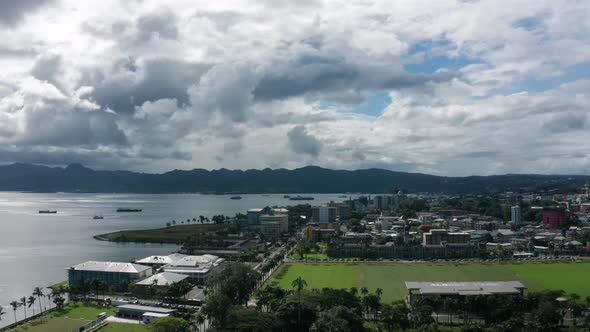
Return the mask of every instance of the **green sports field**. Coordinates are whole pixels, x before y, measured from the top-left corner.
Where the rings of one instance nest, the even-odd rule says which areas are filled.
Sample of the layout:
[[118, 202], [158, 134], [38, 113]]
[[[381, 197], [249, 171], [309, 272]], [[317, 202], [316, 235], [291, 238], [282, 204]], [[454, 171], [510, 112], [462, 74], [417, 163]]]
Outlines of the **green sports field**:
[[285, 265], [276, 273], [272, 282], [278, 283], [281, 287], [290, 289], [292, 280], [300, 276], [307, 281], [308, 288], [320, 288], [329, 287], [334, 288], [367, 287], [371, 292], [378, 288], [383, 289], [383, 297], [385, 301], [402, 299], [406, 294], [404, 281], [486, 281], [519, 280], [533, 290], [548, 289], [563, 290], [569, 293], [575, 292], [583, 297], [590, 296], [590, 263], [521, 263], [515, 264], [485, 263], [466, 263], [462, 264], [444, 263], [297, 263], [290, 263]]

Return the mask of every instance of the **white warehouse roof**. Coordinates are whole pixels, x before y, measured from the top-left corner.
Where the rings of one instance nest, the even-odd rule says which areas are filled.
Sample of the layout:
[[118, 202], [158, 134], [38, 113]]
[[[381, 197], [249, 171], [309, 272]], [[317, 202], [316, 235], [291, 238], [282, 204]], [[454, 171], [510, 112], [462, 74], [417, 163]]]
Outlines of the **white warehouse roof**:
[[151, 269], [151, 267], [138, 264], [121, 262], [115, 262], [93, 261], [89, 261], [70, 267], [70, 269], [85, 271], [107, 272], [114, 273], [139, 273], [143, 271]]

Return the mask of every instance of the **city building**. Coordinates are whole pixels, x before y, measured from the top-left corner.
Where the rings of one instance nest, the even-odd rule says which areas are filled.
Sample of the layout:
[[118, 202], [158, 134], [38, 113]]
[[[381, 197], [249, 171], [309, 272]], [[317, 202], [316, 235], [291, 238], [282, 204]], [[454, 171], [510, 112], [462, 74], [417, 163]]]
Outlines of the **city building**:
[[521, 210], [520, 206], [512, 206], [511, 209], [511, 223], [515, 225], [520, 225], [522, 222]]
[[281, 229], [282, 229], [281, 222], [274, 220], [266, 220], [268, 221], [261, 222], [256, 226], [256, 230], [263, 240], [267, 241], [268, 240], [276, 240], [280, 238], [282, 234]]
[[182, 254], [178, 253], [174, 253], [169, 255], [163, 256], [149, 256], [142, 259], [136, 260], [135, 263], [143, 265], [152, 266], [162, 266], [175, 263], [177, 261], [187, 256], [187, 255]]
[[279, 235], [283, 234], [284, 233], [288, 233], [289, 229], [289, 219], [287, 214], [275, 214], [273, 215], [263, 215], [259, 216], [258, 220], [259, 224], [270, 223], [278, 223], [279, 225]]
[[470, 234], [466, 232], [449, 232], [444, 229], [432, 229], [427, 233], [423, 233], [423, 246], [427, 247], [446, 246], [466, 246], [470, 244]]
[[306, 236], [307, 240], [314, 242], [330, 240], [329, 239], [337, 236], [338, 232], [336, 229], [328, 227], [323, 227], [317, 224], [308, 224], [306, 231]]
[[173, 284], [189, 278], [189, 276], [184, 274], [179, 274], [168, 272], [163, 272], [151, 276], [147, 278], [137, 282], [134, 292], [138, 294], [149, 294], [149, 290], [155, 288], [159, 290], [165, 290]]
[[212, 271], [225, 260], [217, 256], [205, 254], [206, 255], [194, 256], [187, 256], [171, 264], [167, 265], [161, 269], [165, 272], [171, 272], [171, 273], [187, 275], [191, 278], [193, 282], [201, 283], [205, 283], [211, 271]]
[[424, 282], [406, 281], [405, 284], [408, 294], [406, 299], [408, 304], [412, 305], [417, 299], [426, 297], [449, 296], [496, 295], [500, 294], [522, 296], [527, 287], [518, 281], [479, 281], [469, 282], [465, 281], [457, 282], [449, 282], [445, 281], [437, 282]]
[[312, 222], [315, 223], [331, 223], [336, 221], [336, 211], [337, 213], [336, 207], [322, 206], [315, 206], [317, 207], [312, 207]]
[[68, 285], [73, 288], [78, 287], [83, 279], [87, 281], [95, 279], [101, 280], [109, 287], [115, 287], [126, 288], [130, 282], [145, 278], [152, 275], [152, 267], [139, 264], [120, 262], [89, 261], [71, 267], [67, 269], [68, 273]]
[[392, 201], [392, 197], [389, 195], [375, 195], [373, 198], [373, 206], [378, 210], [383, 210], [388, 209]]
[[[116, 307], [115, 314], [116, 317], [128, 319], [133, 319], [145, 322], [144, 315], [158, 318], [170, 316], [177, 311], [174, 309], [170, 309], [158, 307], [129, 304], [124, 304]], [[149, 321], [152, 319], [148, 319], [148, 323]]]
[[566, 212], [564, 208], [558, 207], [545, 207], [542, 211], [542, 218], [543, 224], [546, 228], [555, 229], [560, 228], [566, 221]]
[[257, 225], [259, 222], [259, 217], [263, 215], [272, 215], [273, 213], [272, 209], [270, 207], [266, 207], [264, 208], [256, 208], [248, 209], [247, 211], [247, 215], [248, 225], [250, 226]]

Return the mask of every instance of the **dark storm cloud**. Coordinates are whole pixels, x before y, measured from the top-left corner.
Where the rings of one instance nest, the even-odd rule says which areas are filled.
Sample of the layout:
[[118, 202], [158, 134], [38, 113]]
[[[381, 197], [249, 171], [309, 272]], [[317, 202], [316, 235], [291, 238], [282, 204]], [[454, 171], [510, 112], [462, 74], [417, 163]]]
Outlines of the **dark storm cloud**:
[[300, 125], [294, 127], [287, 133], [288, 141], [288, 145], [291, 150], [297, 153], [302, 154], [307, 154], [313, 156], [318, 156], [322, 148], [323, 144], [313, 135], [308, 133], [305, 127]]
[[144, 42], [153, 38], [168, 39], [176, 39], [178, 35], [178, 30], [176, 24], [176, 16], [171, 12], [161, 12], [163, 13], [158, 13], [142, 16], [138, 19], [137, 24], [138, 33], [136, 37], [138, 42]]
[[21, 147], [17, 150], [13, 150], [5, 148], [0, 148], [0, 162], [5, 163], [12, 163], [16, 162], [25, 163], [47, 165], [66, 165], [76, 163], [90, 166], [97, 169], [118, 169], [125, 168], [121, 162], [121, 156], [114, 152], [107, 151], [85, 150], [59, 150], [47, 151], [47, 149], [39, 149], [27, 147]]
[[[253, 92], [256, 99], [261, 100], [275, 100], [305, 95], [332, 94], [329, 99], [335, 101], [339, 99], [344, 101], [351, 100], [350, 96], [336, 97], [337, 93], [350, 93], [350, 90], [358, 91], [365, 90], [388, 90], [420, 87], [430, 82], [436, 83], [449, 81], [459, 75], [453, 72], [439, 72], [431, 74], [410, 74], [387, 64], [378, 64], [368, 65], [355, 63], [342, 58], [317, 54], [305, 54], [288, 63], [273, 67], [258, 83]], [[358, 98], [352, 98], [358, 102], [363, 102]]]
[[42, 146], [83, 146], [92, 147], [100, 145], [126, 146], [127, 139], [124, 133], [116, 124], [114, 115], [102, 112], [85, 112], [81, 111], [63, 112], [39, 111], [28, 113], [26, 121], [27, 126], [25, 131], [27, 136], [20, 140], [18, 144], [24, 144]]
[[20, 22], [27, 13], [34, 11], [47, 4], [53, 2], [53, 0], [2, 0], [0, 3], [0, 25], [11, 26], [16, 24]]
[[566, 112], [568, 113], [560, 114], [554, 116], [544, 123], [543, 130], [553, 132], [559, 133], [564, 132], [568, 132], [574, 130], [578, 130], [586, 128], [588, 125], [588, 118], [586, 114], [582, 113]]
[[46, 81], [52, 84], [63, 91], [63, 87], [59, 84], [58, 80], [62, 64], [61, 56], [57, 55], [52, 55], [50, 56], [42, 57], [35, 62], [35, 64], [31, 70], [31, 74], [36, 78], [42, 81]]
[[494, 158], [498, 156], [499, 152], [497, 151], [473, 151], [475, 152], [470, 152], [459, 155], [458, 157], [469, 158]]
[[[175, 99], [181, 104], [188, 103], [187, 87], [197, 81], [209, 66], [201, 64], [193, 64], [185, 62], [167, 59], [158, 59], [145, 62], [140, 68], [128, 59], [123, 59], [116, 67], [114, 71], [118, 71], [118, 75], [108, 78], [100, 72], [90, 71], [85, 74], [83, 85], [88, 85], [96, 87], [90, 96], [103, 107], [108, 107], [117, 112], [124, 113], [132, 113], [136, 107], [147, 101], [154, 101], [160, 99]], [[121, 76], [121, 72], [126, 73]]]

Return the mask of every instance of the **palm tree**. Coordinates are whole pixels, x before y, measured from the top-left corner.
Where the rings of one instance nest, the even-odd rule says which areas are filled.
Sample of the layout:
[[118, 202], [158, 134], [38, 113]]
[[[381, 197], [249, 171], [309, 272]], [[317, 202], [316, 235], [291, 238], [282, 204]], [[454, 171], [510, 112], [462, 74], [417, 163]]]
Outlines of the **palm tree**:
[[358, 288], [356, 287], [351, 287], [349, 291], [350, 291], [351, 295], [355, 296], [356, 297], [358, 293]]
[[26, 310], [27, 301], [26, 297], [22, 297], [20, 300], [20, 303], [23, 307], [25, 320], [27, 319]]
[[28, 297], [27, 302], [29, 308], [31, 308], [32, 307], [33, 312], [33, 316], [35, 315], [35, 311], [33, 310], [35, 310], [33, 306], [36, 300], [36, 298], [32, 295]]
[[307, 285], [307, 283], [301, 276], [292, 281], [292, 287], [295, 288], [298, 294], [298, 326], [300, 326], [301, 310], [301, 292]]
[[375, 293], [379, 299], [380, 300], [383, 293], [383, 290], [381, 288], [377, 288], [375, 292]]
[[20, 305], [20, 303], [16, 301], [12, 301], [10, 304], [11, 308], [12, 307], [14, 314], [14, 318], [15, 324], [17, 321], [16, 311]]
[[44, 296], [46, 296], [49, 306], [50, 309], [51, 307], [51, 299], [53, 295], [53, 293], [48, 293]]
[[42, 308], [41, 297], [45, 296], [44, 295], [44, 294], [41, 287], [35, 287], [33, 292], [33, 296], [37, 296], [37, 297], [39, 301], [39, 307], [40, 311], [38, 312], [42, 312]]
[[197, 323], [201, 326], [203, 327], [202, 331], [205, 331], [205, 325], [204, 327], [205, 320], [206, 320], [204, 315], [201, 313], [199, 313], [196, 318]]
[[367, 287], [362, 287], [360, 291], [363, 296], [366, 296], [369, 292]]

